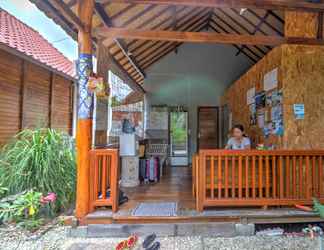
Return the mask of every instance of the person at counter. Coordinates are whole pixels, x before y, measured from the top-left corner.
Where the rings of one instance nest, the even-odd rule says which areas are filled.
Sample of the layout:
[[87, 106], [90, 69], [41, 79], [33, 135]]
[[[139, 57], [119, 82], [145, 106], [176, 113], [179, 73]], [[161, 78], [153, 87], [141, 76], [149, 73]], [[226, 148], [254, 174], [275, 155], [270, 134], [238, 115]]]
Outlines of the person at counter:
[[226, 149], [238, 150], [251, 149], [251, 142], [249, 138], [244, 134], [244, 129], [243, 125], [239, 124], [236, 124], [232, 129], [232, 137], [229, 139], [225, 148]]

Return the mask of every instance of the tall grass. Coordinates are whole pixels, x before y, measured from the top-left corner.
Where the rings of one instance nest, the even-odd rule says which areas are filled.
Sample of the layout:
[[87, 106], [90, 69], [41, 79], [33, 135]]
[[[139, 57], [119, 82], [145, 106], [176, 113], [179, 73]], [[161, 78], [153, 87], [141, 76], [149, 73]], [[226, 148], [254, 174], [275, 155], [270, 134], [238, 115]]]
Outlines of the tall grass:
[[33, 189], [47, 195], [47, 192], [55, 192], [57, 195], [57, 205], [64, 208], [74, 199], [75, 193], [75, 180], [76, 176], [75, 155], [71, 140], [68, 135], [51, 129], [38, 129], [32, 130], [26, 129], [16, 135], [13, 141], [8, 144], [1, 150], [0, 157], [0, 182], [8, 189], [8, 193], [11, 194], [34, 188]]

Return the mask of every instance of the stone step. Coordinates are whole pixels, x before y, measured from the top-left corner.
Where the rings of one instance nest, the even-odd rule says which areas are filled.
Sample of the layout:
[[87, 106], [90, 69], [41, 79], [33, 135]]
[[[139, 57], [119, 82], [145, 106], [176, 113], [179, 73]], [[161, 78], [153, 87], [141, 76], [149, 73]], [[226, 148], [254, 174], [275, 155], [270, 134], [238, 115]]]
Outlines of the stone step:
[[87, 237], [91, 238], [108, 237], [119, 237], [124, 238], [129, 236], [135, 234], [141, 237], [154, 233], [159, 237], [191, 236], [218, 237], [250, 236], [254, 235], [255, 229], [254, 224], [221, 223], [184, 223], [168, 224], [162, 223], [164, 224], [90, 224], [86, 226], [71, 227], [69, 230], [69, 237]]

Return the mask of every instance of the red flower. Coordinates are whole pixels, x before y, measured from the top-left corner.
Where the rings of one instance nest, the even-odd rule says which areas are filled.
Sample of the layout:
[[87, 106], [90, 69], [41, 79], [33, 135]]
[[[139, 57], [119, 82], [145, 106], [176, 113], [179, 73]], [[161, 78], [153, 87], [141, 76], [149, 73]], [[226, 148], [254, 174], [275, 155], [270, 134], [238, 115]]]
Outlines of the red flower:
[[56, 198], [56, 194], [52, 192], [51, 192], [46, 195], [48, 196], [43, 197], [42, 195], [41, 198], [40, 202], [43, 204], [51, 203], [55, 202]]

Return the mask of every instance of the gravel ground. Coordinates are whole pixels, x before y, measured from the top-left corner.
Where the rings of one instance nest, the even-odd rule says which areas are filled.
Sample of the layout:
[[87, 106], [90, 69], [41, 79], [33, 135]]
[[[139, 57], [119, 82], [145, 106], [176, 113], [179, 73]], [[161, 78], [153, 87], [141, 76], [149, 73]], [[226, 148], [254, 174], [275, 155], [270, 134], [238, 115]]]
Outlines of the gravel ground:
[[[161, 246], [161, 250], [206, 250], [210, 250], [214, 249], [221, 250], [272, 250], [276, 249], [295, 250], [304, 250], [308, 249], [315, 250], [319, 249], [319, 243], [318, 239], [313, 239], [301, 237], [260, 237], [254, 236], [252, 237], [216, 238], [204, 237], [176, 237], [160, 238]], [[55, 227], [41, 235], [27, 235], [14, 229], [15, 228], [9, 229], [0, 228], [0, 249], [3, 250], [45, 250], [55, 249], [78, 250], [113, 250], [117, 243], [123, 239], [111, 238], [93, 238], [89, 239], [79, 238], [71, 238], [67, 237], [67, 227]], [[139, 250], [142, 248], [138, 247], [134, 250]]]

